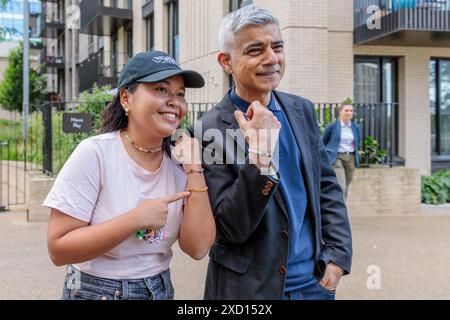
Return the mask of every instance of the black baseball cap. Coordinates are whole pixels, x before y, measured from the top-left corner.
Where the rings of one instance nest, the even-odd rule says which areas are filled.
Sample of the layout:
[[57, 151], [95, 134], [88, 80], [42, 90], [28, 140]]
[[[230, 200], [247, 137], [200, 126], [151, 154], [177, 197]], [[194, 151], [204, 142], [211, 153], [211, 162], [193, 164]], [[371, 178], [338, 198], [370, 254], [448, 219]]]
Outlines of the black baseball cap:
[[185, 87], [190, 88], [200, 88], [204, 86], [205, 82], [202, 76], [197, 72], [190, 70], [183, 70], [179, 67], [174, 58], [163, 52], [159, 51], [151, 51], [149, 52], [142, 52], [135, 55], [124, 67], [119, 78], [118, 89], [120, 89], [134, 82], [139, 82], [148, 83], [160, 81], [176, 75], [180, 75], [183, 77]]

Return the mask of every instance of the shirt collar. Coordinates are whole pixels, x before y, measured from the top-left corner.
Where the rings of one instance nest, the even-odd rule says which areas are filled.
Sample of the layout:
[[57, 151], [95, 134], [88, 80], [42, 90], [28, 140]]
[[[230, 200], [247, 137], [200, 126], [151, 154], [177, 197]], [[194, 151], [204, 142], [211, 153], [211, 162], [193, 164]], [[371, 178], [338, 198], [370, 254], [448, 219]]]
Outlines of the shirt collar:
[[344, 124], [344, 123], [341, 119], [340, 123], [341, 121], [341, 127], [347, 127], [345, 126], [350, 127], [351, 127], [351, 121], [347, 124], [349, 125]]
[[[229, 96], [234, 105], [238, 108], [245, 113], [250, 105], [251, 104], [237, 95], [236, 90], [236, 86], [233, 86], [229, 93]], [[273, 112], [279, 111], [282, 109], [281, 108], [274, 95], [271, 91], [271, 96], [268, 108], [270, 110]]]

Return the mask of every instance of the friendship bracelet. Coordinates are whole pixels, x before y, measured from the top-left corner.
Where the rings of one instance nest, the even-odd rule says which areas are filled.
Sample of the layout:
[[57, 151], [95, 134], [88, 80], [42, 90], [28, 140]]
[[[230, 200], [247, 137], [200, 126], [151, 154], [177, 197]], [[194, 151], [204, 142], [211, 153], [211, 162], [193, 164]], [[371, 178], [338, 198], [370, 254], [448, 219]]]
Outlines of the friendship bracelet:
[[270, 153], [263, 152], [258, 150], [249, 148], [248, 151], [249, 153], [253, 153], [258, 155], [261, 156], [265, 156], [269, 158], [272, 158], [272, 154]]
[[201, 170], [193, 170], [185, 171], [186, 174], [198, 173], [201, 174], [204, 172], [204, 169], [199, 169]]
[[195, 188], [191, 187], [190, 189], [189, 186], [186, 190], [186, 191], [191, 192], [206, 192], [208, 189], [208, 187], [204, 186], [206, 187], [199, 188]]

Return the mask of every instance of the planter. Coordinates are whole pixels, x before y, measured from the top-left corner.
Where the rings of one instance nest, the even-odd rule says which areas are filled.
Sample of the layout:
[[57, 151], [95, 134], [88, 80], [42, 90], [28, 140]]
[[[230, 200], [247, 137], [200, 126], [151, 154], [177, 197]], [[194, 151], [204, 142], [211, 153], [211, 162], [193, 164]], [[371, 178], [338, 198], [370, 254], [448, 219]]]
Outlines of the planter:
[[360, 164], [359, 168], [388, 168], [391, 166], [384, 164]]
[[421, 182], [419, 169], [400, 167], [391, 168], [387, 165], [378, 165], [367, 168], [357, 168], [351, 185], [350, 185], [347, 203], [349, 214], [353, 216], [388, 215], [417, 214], [420, 213], [421, 197]]
[[27, 181], [28, 185], [27, 200], [27, 204], [29, 212], [28, 221], [31, 222], [45, 222], [49, 220], [50, 209], [46, 207], [42, 206], [42, 204], [50, 190], [54, 182], [55, 178], [44, 175], [38, 172], [28, 172], [28, 177]]
[[450, 214], [450, 203], [446, 203], [446, 204], [433, 205], [429, 204], [421, 204], [421, 212], [427, 214]]

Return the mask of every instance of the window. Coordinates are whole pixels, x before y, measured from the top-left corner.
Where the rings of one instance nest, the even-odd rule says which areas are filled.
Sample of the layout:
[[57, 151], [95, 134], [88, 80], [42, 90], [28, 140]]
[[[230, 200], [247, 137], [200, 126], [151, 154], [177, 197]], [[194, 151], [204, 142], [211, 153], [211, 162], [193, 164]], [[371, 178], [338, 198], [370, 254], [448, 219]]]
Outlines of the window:
[[431, 147], [433, 155], [450, 155], [450, 60], [444, 59], [432, 59], [429, 64], [430, 80], [429, 90], [430, 102], [431, 124]]
[[104, 40], [105, 40], [104, 36], [99, 36], [97, 37], [98, 43], [98, 47], [99, 51], [100, 49], [104, 49]]
[[90, 34], [88, 36], [88, 53], [89, 55], [93, 53], [94, 51], [94, 36]]
[[154, 14], [151, 14], [146, 20], [147, 40], [147, 51], [153, 51], [154, 49], [155, 42], [154, 35]]
[[119, 51], [119, 47], [118, 34], [114, 32], [111, 36], [111, 47], [112, 51], [110, 52], [105, 52], [105, 54], [103, 58], [103, 63], [104, 73], [109, 77], [118, 77], [118, 65], [119, 61], [118, 57]]
[[[254, 1], [250, 0], [229, 0], [229, 11], [231, 12], [239, 9], [247, 5], [253, 4], [251, 3]], [[228, 76], [230, 87], [234, 86], [235, 84], [234, 80], [232, 75], [228, 75]]]
[[178, 0], [166, 0], [165, 4], [167, 5], [168, 11], [168, 54], [174, 57], [177, 62], [179, 61], [179, 25], [178, 8], [179, 10], [178, 4]]
[[144, 21], [145, 19], [146, 37], [146, 50], [149, 51], [153, 51], [155, 48], [155, 36], [154, 27], [155, 23], [154, 18], [154, 1], [152, 0], [146, 0], [142, 8], [142, 14]]
[[356, 103], [393, 103], [397, 102], [397, 61], [395, 58], [381, 57], [355, 57], [354, 74], [354, 99]]
[[230, 0], [229, 4], [230, 12], [237, 10], [247, 5], [252, 4], [253, 1], [251, 0]]
[[126, 25], [125, 30], [126, 44], [127, 56], [131, 58], [133, 55], [133, 36], [132, 27], [132, 23], [128, 23], [130, 24]]

